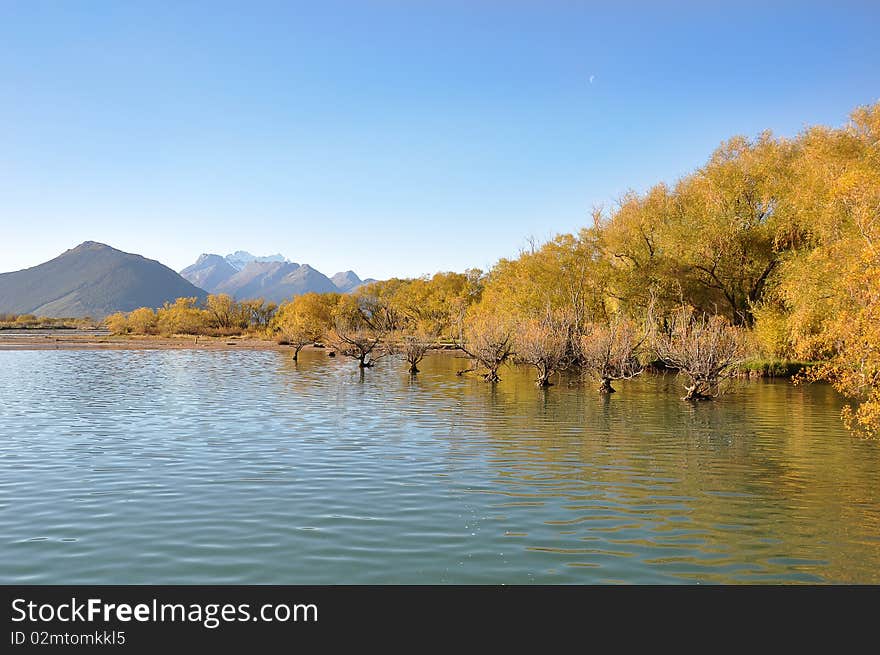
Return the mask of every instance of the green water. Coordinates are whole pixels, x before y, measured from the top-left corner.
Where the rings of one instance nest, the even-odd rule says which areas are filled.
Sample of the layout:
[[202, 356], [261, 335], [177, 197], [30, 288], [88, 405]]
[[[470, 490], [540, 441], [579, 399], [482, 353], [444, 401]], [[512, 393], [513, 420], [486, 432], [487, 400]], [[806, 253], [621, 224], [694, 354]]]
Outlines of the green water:
[[840, 399], [826, 386], [795, 387], [783, 382], [737, 382], [722, 400], [693, 406], [680, 401], [681, 380], [662, 376], [621, 383], [612, 397], [596, 395], [593, 384], [568, 376], [546, 392], [533, 387], [530, 370], [504, 369], [498, 386], [453, 374], [464, 362], [446, 354], [428, 357], [413, 380], [398, 361], [384, 360], [361, 376], [352, 362], [307, 351], [296, 366], [284, 352], [224, 351], [0, 351], [0, 583], [576, 583], [880, 582], [880, 444], [850, 438], [839, 424]]

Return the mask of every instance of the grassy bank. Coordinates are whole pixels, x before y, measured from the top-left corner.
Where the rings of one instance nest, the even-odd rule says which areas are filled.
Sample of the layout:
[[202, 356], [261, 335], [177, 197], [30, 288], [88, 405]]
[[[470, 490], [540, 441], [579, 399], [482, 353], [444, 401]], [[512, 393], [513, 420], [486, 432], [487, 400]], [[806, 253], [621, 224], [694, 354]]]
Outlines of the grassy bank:
[[744, 362], [740, 365], [740, 370], [743, 376], [752, 377], [789, 378], [794, 377], [809, 368], [816, 365], [816, 362], [782, 360], [768, 359], [751, 359]]

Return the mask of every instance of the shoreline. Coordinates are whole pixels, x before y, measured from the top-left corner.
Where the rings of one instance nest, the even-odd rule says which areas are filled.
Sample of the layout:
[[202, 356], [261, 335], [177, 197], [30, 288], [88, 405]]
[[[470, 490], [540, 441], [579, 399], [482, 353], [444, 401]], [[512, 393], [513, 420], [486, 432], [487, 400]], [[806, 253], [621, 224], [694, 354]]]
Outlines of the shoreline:
[[0, 351], [14, 350], [206, 350], [244, 349], [249, 350], [287, 350], [289, 346], [280, 345], [273, 341], [250, 337], [197, 337], [126, 336], [122, 337], [105, 334], [71, 334], [18, 334], [14, 335], [0, 334]]
[[[271, 340], [248, 336], [215, 337], [211, 336], [182, 336], [166, 337], [153, 335], [143, 336], [132, 335], [115, 336], [103, 331], [90, 330], [76, 335], [75, 330], [65, 329], [52, 334], [45, 334], [46, 330], [23, 330], [18, 334], [0, 333], [0, 351], [72, 350], [198, 350], [207, 351], [230, 350], [271, 351], [292, 351], [291, 346]], [[774, 367], [773, 362], [753, 361], [744, 361], [744, 367], [735, 377], [743, 379], [792, 379], [812, 363], [806, 362], [780, 362]], [[457, 354], [461, 351], [451, 347], [440, 345], [429, 350], [433, 353]], [[312, 345], [304, 347], [305, 351], [329, 351], [329, 347]], [[648, 366], [645, 371], [661, 373]]]
[[[181, 336], [167, 337], [151, 335], [147, 336], [117, 336], [97, 331], [90, 331], [86, 334], [76, 334], [71, 330], [65, 330], [60, 334], [45, 334], [46, 330], [34, 330], [35, 334], [29, 334], [27, 329], [18, 334], [0, 334], [0, 351], [45, 350], [253, 350], [292, 351], [292, 347], [286, 344], [280, 344], [273, 340], [247, 336], [216, 337], [212, 336]], [[329, 347], [310, 345], [303, 349], [312, 351], [329, 351]], [[458, 352], [454, 349], [441, 346], [430, 350], [434, 352]]]

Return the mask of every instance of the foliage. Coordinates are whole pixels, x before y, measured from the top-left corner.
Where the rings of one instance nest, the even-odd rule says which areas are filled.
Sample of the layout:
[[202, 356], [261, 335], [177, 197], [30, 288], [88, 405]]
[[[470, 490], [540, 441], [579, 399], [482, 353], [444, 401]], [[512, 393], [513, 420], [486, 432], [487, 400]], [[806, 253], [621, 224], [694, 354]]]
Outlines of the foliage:
[[282, 341], [294, 347], [294, 361], [303, 347], [321, 340], [327, 335], [333, 325], [333, 313], [339, 297], [335, 294], [326, 294], [308, 293], [296, 297], [280, 306], [270, 322], [272, 330], [279, 335]]

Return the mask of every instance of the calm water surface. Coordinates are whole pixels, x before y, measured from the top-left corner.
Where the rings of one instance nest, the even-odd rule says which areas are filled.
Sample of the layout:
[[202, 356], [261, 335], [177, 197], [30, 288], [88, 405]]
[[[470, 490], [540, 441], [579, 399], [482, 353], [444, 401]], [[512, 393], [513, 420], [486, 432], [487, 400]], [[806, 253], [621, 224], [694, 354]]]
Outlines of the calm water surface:
[[466, 583], [880, 582], [880, 444], [850, 438], [839, 425], [840, 400], [827, 386], [794, 387], [784, 382], [738, 382], [721, 401], [692, 406], [680, 401], [681, 383], [673, 377], [649, 377], [618, 385], [619, 393], [605, 399], [573, 377], [546, 391], [535, 389], [528, 370], [506, 369], [497, 387], [453, 374], [464, 362], [449, 355], [430, 356], [415, 380], [397, 362], [383, 361], [362, 377], [350, 361], [328, 359], [321, 351], [303, 354], [297, 366], [286, 353], [218, 351], [0, 351], [0, 583]]

